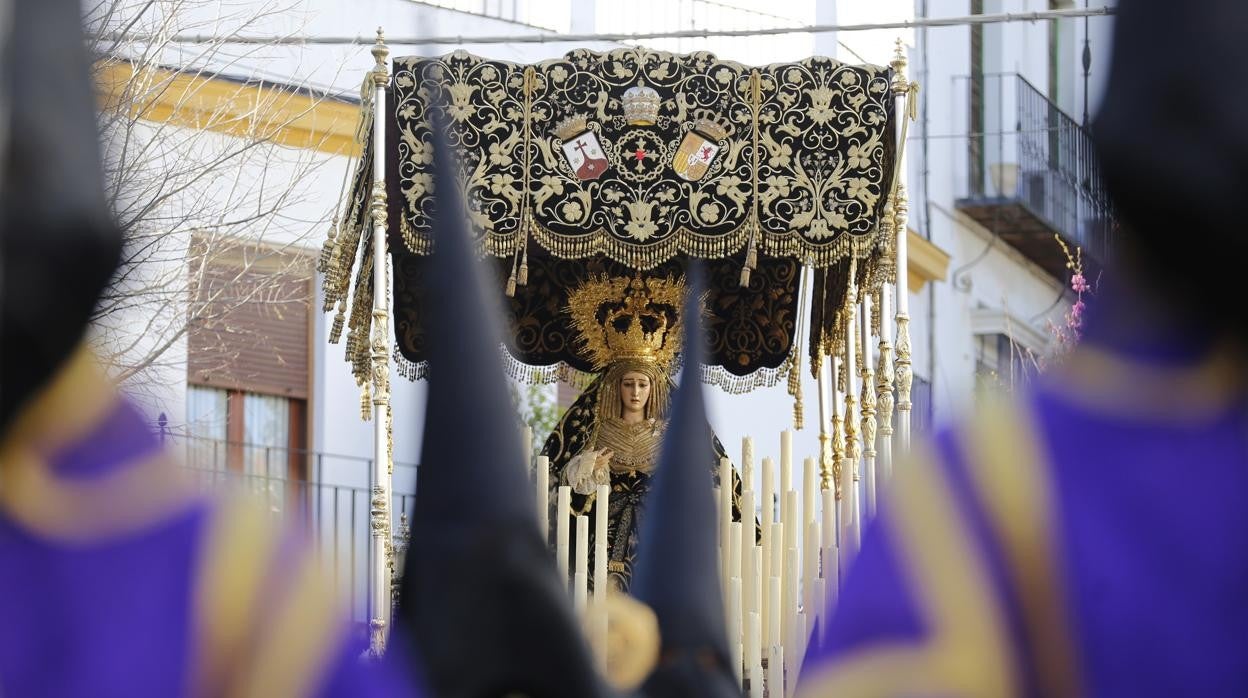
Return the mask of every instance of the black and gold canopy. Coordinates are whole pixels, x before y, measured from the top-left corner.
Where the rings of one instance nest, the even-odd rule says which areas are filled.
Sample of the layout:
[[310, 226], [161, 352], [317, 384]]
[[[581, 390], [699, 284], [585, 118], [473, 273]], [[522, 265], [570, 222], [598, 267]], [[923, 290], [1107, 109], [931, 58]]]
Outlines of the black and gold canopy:
[[[832, 335], [836, 308], [843, 302], [849, 258], [859, 259], [858, 279], [883, 279], [892, 236], [879, 222], [894, 179], [894, 99], [889, 68], [843, 64], [827, 57], [756, 67], [718, 59], [710, 53], [674, 54], [635, 47], [603, 53], [576, 49], [560, 59], [527, 65], [485, 59], [460, 51], [441, 57], [396, 58], [385, 117], [387, 221], [394, 273], [394, 305], [397, 354], [408, 377], [419, 377], [426, 354], [421, 308], [437, 294], [455, 290], [426, 288], [423, 281], [432, 250], [431, 215], [438, 198], [432, 190], [429, 110], [441, 110], [451, 125], [448, 140], [459, 148], [460, 178], [471, 233], [484, 256], [492, 257], [512, 326], [505, 340], [517, 377], [544, 380], [593, 367], [579, 352], [567, 308], [567, 292], [593, 275], [681, 276], [689, 258], [708, 259], [708, 331], [714, 352], [704, 378], [735, 391], [773, 383], [796, 364], [799, 332], [808, 327], [811, 350]], [[332, 233], [322, 256], [327, 312], [337, 306], [334, 340], [348, 322], [348, 357], [361, 377], [367, 374], [371, 298], [370, 198], [373, 153], [365, 147], [340, 228]], [[815, 295], [807, 321], [799, 304], [804, 265]], [[352, 294], [351, 266], [359, 261]], [[375, 128], [367, 115], [361, 133]]]

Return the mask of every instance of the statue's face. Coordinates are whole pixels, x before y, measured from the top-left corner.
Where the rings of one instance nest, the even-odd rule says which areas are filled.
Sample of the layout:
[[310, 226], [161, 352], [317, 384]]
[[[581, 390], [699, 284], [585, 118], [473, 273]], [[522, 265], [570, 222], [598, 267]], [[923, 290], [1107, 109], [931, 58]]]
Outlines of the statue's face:
[[620, 393], [624, 415], [635, 414], [644, 414], [652, 388], [650, 377], [641, 372], [629, 371], [620, 378]]

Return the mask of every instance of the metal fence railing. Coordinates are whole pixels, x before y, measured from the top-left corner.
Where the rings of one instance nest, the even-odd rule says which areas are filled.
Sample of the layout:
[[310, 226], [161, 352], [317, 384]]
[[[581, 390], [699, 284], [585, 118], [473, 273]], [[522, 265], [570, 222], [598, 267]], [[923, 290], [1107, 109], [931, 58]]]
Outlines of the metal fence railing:
[[962, 106], [955, 115], [955, 128], [965, 136], [965, 156], [952, 161], [962, 166], [960, 199], [976, 202], [1016, 202], [1098, 262], [1108, 262], [1112, 251], [1112, 208], [1106, 192], [1089, 133], [1021, 75], [1013, 73], [988, 73], [956, 78]]
[[[370, 555], [370, 459], [304, 450], [191, 437], [166, 437], [167, 441], [184, 448], [184, 466], [200, 486], [206, 489], [237, 488], [257, 496], [274, 516], [305, 531], [322, 556], [331, 565], [339, 588], [350, 601], [353, 620], [365, 623], [370, 616], [368, 596], [372, 575]], [[392, 527], [396, 546], [406, 545], [402, 522], [412, 520], [416, 464], [395, 462]]]

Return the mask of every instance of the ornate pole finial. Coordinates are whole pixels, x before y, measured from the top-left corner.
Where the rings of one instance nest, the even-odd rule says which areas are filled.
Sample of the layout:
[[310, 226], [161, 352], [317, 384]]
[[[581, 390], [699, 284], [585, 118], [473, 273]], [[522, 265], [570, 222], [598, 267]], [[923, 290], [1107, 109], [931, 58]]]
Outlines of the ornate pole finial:
[[893, 60], [890, 63], [893, 73], [892, 80], [892, 88], [894, 96], [900, 95], [909, 91], [910, 87], [909, 83], [905, 76], [907, 64], [903, 40], [899, 37], [895, 41], [895, 47]]
[[377, 38], [370, 51], [376, 61], [372, 73], [374, 84], [381, 87], [385, 87], [388, 83], [389, 75], [388, 61], [389, 49], [385, 42], [384, 33], [382, 28], [378, 26], [377, 33]]

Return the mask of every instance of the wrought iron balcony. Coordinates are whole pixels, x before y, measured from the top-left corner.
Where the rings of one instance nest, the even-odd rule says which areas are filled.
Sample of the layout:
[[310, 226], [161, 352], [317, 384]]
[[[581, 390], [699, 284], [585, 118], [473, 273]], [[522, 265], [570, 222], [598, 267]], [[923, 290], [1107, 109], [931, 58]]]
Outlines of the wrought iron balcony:
[[1024, 78], [1012, 72], [959, 77], [957, 82], [965, 110], [958, 132], [968, 134], [955, 148], [965, 145], [965, 154], [954, 153], [955, 167], [963, 166], [955, 206], [1060, 280], [1066, 277], [1066, 257], [1054, 238], [1055, 234], [1072, 249], [1079, 247], [1091, 273], [1110, 259], [1113, 240], [1113, 214], [1088, 132]]
[[[353, 620], [358, 624], [360, 647], [366, 646], [366, 620], [371, 617], [367, 599], [374, 567], [370, 562], [370, 491], [368, 479], [372, 468], [370, 459], [306, 450], [226, 441], [215, 439], [165, 435], [166, 444], [179, 453], [187, 470], [204, 490], [227, 488], [247, 491], [264, 503], [275, 518], [303, 530], [333, 571], [335, 582], [341, 594], [349, 600]], [[416, 464], [395, 462], [392, 522], [395, 549], [404, 550], [407, 544], [405, 525], [413, 513]]]

